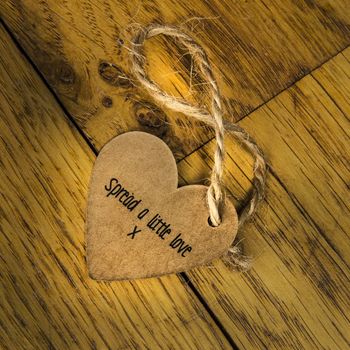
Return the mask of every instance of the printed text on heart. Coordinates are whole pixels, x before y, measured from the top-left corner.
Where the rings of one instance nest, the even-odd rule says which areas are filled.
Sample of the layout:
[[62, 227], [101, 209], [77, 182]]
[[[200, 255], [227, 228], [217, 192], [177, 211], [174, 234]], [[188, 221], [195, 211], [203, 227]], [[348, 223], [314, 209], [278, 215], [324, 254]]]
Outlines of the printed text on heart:
[[[111, 178], [108, 184], [104, 186], [106, 193], [106, 197], [110, 198], [115, 200], [123, 206], [130, 212], [131, 212], [138, 208], [137, 217], [140, 221], [147, 217], [147, 228], [152, 231], [161, 239], [165, 241], [172, 235], [173, 231], [171, 224], [166, 222], [159, 213], [151, 214], [149, 209], [147, 208], [140, 210], [141, 199], [136, 199], [132, 193], [131, 193], [122, 186], [116, 178]], [[176, 250], [179, 255], [186, 257], [192, 250], [192, 246], [184, 241], [180, 232], [169, 242], [169, 247]], [[136, 224], [127, 235], [132, 239], [137, 238], [137, 235], [142, 232], [142, 228], [140, 230]]]

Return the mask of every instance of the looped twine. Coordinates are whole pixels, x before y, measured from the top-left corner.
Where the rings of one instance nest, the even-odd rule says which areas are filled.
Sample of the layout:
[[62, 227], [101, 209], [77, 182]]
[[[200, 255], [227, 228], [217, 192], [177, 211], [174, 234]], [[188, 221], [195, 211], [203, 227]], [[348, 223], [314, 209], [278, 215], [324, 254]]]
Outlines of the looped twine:
[[[267, 169], [265, 159], [262, 151], [246, 131], [238, 125], [234, 123], [223, 121], [223, 111], [220, 92], [212, 71], [207, 55], [202, 47], [189, 36], [175, 27], [164, 25], [152, 24], [139, 31], [132, 41], [131, 58], [133, 74], [153, 98], [168, 108], [192, 117], [205, 123], [214, 128], [216, 141], [216, 147], [214, 157], [214, 165], [211, 174], [211, 182], [208, 189], [207, 196], [211, 225], [216, 226], [220, 225], [222, 219], [221, 214], [224, 203], [223, 173], [223, 169], [225, 154], [225, 147], [224, 143], [225, 131], [230, 131], [240, 143], [244, 145], [253, 155], [255, 159], [254, 168], [253, 189], [249, 201], [240, 213], [239, 220], [239, 227], [251, 216], [254, 214], [258, 204], [264, 197], [265, 184], [266, 173]], [[144, 44], [146, 40], [159, 35], [163, 35], [173, 37], [188, 50], [200, 72], [207, 81], [210, 87], [211, 99], [211, 109], [209, 111], [199, 106], [192, 105], [186, 101], [167, 94], [154, 82], [149, 78], [145, 71], [146, 59], [144, 55]], [[231, 264], [240, 265], [237, 261], [238, 251], [237, 247], [231, 246], [228, 253], [231, 254]]]

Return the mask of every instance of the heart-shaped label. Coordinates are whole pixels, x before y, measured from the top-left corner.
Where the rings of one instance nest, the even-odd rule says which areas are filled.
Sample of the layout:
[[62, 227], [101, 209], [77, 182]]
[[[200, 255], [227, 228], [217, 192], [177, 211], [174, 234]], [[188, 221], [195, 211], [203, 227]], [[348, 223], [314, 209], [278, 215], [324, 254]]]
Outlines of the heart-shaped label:
[[238, 222], [236, 211], [232, 203], [226, 200], [222, 216], [222, 223], [217, 227], [211, 227], [208, 222], [208, 208], [206, 198], [208, 187], [200, 185], [193, 185], [177, 188], [178, 179], [176, 162], [169, 148], [161, 139], [143, 132], [128, 132], [113, 139], [104, 146], [97, 158], [93, 169], [89, 192], [87, 212], [87, 263], [90, 276], [95, 279], [112, 280], [143, 278], [184, 271], [207, 263], [223, 254], [229, 247], [237, 232]]

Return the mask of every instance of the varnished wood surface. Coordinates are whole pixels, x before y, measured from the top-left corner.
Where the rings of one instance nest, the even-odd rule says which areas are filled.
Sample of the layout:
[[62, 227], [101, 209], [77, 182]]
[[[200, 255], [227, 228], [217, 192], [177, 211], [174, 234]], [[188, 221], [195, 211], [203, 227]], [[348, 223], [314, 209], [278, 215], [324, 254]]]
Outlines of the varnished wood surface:
[[[272, 168], [268, 181], [267, 198], [254, 221], [245, 226], [240, 234], [246, 251], [254, 257], [253, 270], [243, 274], [232, 273], [218, 260], [210, 267], [197, 269], [186, 275], [130, 282], [98, 283], [87, 278], [84, 257], [84, 210], [88, 178], [94, 155], [26, 60], [3, 31], [0, 57], [1, 113], [1, 217], [0, 328], [0, 341], [4, 348], [155, 349], [207, 349], [230, 348], [235, 344], [241, 349], [349, 349], [349, 181], [349, 125], [350, 69], [349, 32], [350, 15], [348, 1], [267, 1], [197, 2], [191, 7], [183, 2], [105, 2], [93, 1], [57, 2], [46, 0], [38, 2], [8, 0], [0, 4], [1, 18], [56, 95], [62, 105], [97, 149], [113, 136], [127, 130], [142, 129], [162, 137], [170, 146], [179, 160], [212, 136], [206, 128], [196, 129], [192, 122], [155, 106], [148, 96], [120, 76], [119, 67], [128, 77], [127, 51], [118, 39], [127, 43], [135, 29], [134, 22], [144, 24], [153, 21], [180, 23], [200, 41], [208, 51], [226, 100], [227, 109], [245, 127], [265, 150]], [[147, 47], [151, 74], [167, 91], [185, 96], [194, 93], [193, 100], [206, 102], [206, 87], [198, 76], [188, 74], [191, 63], [188, 57], [163, 40], [153, 40]], [[250, 186], [252, 159], [229, 137], [226, 182], [235, 205], [239, 208]], [[213, 146], [211, 142], [178, 163], [182, 182], [196, 183], [208, 178]], [[204, 16], [208, 19], [186, 21], [192, 16]], [[111, 69], [105, 62], [114, 62]]]
[[[98, 149], [114, 136], [125, 131], [139, 129], [150, 132], [164, 139], [179, 159], [198, 147], [212, 135], [210, 131], [175, 113], [163, 111], [152, 103], [142, 91], [133, 87], [128, 60], [128, 47], [132, 36], [139, 27], [154, 22], [168, 23], [179, 25], [194, 36], [207, 50], [225, 99], [228, 119], [238, 120], [305, 75], [350, 44], [350, 2], [342, 0], [312, 1], [277, 0], [249, 1], [176, 1], [169, 0], [145, 1], [84, 0], [74, 1], [55, 1], [7, 0], [0, 3], [0, 12], [5, 22], [66, 108]], [[195, 102], [207, 102], [207, 87], [196, 72], [189, 57], [173, 43], [160, 39], [153, 39], [147, 45], [150, 75], [168, 92], [188, 98], [193, 95]], [[105, 62], [115, 65], [110, 68]]]
[[158, 348], [181, 349], [217, 348], [230, 349], [229, 343], [198, 300], [176, 275], [142, 281], [107, 283], [97, 282], [88, 277], [86, 266], [84, 230], [86, 193], [94, 155], [77, 131], [67, 119], [40, 79], [14, 46], [7, 34], [0, 26], [0, 166], [1, 217], [0, 221], [0, 349], [133, 349]]
[[[350, 49], [348, 49], [244, 119], [240, 124], [250, 132], [266, 152], [271, 168], [267, 183], [267, 198], [254, 221], [243, 228], [241, 234], [246, 251], [253, 255], [255, 260], [252, 270], [241, 275], [233, 274], [218, 261], [212, 269], [202, 268], [189, 273], [190, 278], [240, 347], [244, 349], [264, 348], [273, 349], [349, 349], [349, 334], [350, 282], [349, 261], [350, 257], [349, 232], [350, 224], [349, 203], [350, 155], [349, 151], [350, 131], [348, 104], [350, 96]], [[229, 137], [226, 182], [233, 199], [238, 207], [250, 187], [250, 180], [252, 176], [252, 160]], [[213, 141], [178, 164], [183, 181], [192, 183], [208, 177], [213, 151]]]

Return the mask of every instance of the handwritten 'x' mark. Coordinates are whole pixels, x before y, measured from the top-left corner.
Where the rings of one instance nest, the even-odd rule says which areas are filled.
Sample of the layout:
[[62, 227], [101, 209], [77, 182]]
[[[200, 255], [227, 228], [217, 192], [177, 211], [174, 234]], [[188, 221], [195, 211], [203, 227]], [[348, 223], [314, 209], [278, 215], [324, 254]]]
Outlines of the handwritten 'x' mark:
[[134, 239], [135, 235], [141, 231], [141, 229], [138, 230], [136, 225], [133, 230], [133, 232], [128, 233], [127, 236], [132, 236], [131, 239]]

